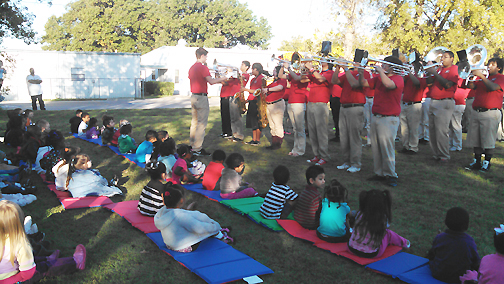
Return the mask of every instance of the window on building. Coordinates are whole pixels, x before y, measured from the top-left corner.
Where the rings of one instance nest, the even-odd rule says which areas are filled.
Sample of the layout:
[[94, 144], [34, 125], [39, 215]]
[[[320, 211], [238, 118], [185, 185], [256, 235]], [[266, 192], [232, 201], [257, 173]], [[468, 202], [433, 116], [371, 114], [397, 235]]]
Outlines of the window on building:
[[74, 81], [85, 81], [85, 75], [84, 68], [71, 68], [71, 80]]

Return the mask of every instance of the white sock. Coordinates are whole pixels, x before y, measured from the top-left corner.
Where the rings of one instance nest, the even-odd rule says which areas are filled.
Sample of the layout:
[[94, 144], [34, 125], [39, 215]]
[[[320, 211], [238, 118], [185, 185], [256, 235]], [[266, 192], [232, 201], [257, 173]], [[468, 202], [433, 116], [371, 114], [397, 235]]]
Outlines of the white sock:
[[221, 239], [225, 236], [222, 234], [223, 233], [219, 231], [219, 233], [213, 236], [218, 239]]

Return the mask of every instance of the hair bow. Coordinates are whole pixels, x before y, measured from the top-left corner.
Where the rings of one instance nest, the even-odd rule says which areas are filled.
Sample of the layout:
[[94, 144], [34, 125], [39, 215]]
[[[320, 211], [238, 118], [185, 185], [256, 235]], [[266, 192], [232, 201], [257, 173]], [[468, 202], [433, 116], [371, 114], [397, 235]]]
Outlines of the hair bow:
[[504, 225], [502, 224], [501, 223], [500, 227], [494, 228], [494, 229], [496, 233], [496, 235], [498, 235], [504, 232]]
[[171, 193], [168, 191], [167, 191], [163, 194], [166, 196], [170, 196]]

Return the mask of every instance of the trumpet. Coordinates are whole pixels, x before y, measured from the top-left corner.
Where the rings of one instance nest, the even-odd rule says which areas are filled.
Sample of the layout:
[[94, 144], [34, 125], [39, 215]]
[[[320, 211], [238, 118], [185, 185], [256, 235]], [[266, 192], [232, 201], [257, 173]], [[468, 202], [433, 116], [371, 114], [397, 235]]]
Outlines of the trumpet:
[[333, 57], [329, 57], [313, 56], [314, 60], [319, 62], [320, 63], [326, 63], [336, 65], [354, 67], [354, 62], [339, 58]]
[[[398, 75], [403, 76], [404, 76], [408, 75], [411, 71], [409, 67], [401, 64], [397, 64], [382, 60], [369, 57], [367, 51], [366, 51], [361, 61], [361, 66], [356, 68], [361, 68], [366, 69], [367, 64], [370, 60], [371, 61], [382, 64], [386, 64], [392, 67], [393, 72]], [[374, 70], [372, 71], [376, 71], [375, 67]]]

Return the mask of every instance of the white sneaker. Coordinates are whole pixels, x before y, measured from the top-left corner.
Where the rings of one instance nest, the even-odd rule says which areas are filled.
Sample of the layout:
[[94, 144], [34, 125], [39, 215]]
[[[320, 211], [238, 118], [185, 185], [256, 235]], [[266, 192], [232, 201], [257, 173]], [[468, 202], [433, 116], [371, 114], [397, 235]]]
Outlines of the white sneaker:
[[337, 166], [337, 169], [343, 170], [346, 169], [351, 168], [349, 167], [351, 166], [346, 163], [343, 164], [339, 166]]
[[352, 166], [346, 170], [351, 173], [353, 173], [358, 172], [362, 169]]
[[449, 148], [449, 151], [460, 151], [463, 150], [456, 147], [456, 146], [453, 146]]

